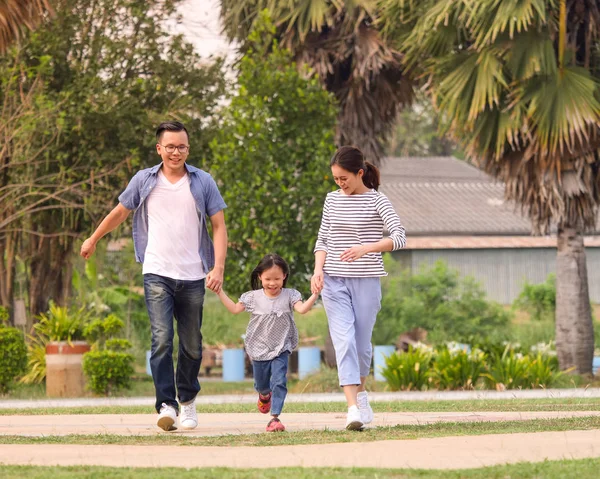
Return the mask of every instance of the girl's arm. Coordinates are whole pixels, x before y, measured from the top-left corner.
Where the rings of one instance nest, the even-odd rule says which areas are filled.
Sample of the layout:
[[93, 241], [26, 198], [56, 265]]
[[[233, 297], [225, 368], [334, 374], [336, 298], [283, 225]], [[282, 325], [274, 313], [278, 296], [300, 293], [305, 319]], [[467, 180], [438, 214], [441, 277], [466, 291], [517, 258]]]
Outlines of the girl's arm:
[[226, 293], [221, 289], [218, 295], [219, 298], [223, 304], [231, 313], [235, 314], [239, 314], [245, 310], [245, 305], [242, 303], [236, 303], [228, 297]]
[[318, 293], [313, 293], [305, 302], [299, 301], [297, 301], [294, 305], [294, 310], [300, 314], [304, 314], [306, 313], [311, 309], [319, 295]]

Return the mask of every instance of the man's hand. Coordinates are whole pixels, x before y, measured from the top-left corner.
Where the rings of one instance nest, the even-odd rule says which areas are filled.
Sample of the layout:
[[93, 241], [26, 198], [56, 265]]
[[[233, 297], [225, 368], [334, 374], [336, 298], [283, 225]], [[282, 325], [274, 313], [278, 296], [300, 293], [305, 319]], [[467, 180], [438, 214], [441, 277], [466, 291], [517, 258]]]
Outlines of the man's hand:
[[223, 285], [224, 269], [222, 268], [216, 267], [208, 273], [206, 279], [206, 287], [212, 291], [218, 294], [220, 293]]
[[83, 243], [81, 247], [80, 254], [82, 257], [86, 259], [86, 260], [90, 258], [95, 251], [96, 247], [96, 242], [91, 238], [87, 238]]

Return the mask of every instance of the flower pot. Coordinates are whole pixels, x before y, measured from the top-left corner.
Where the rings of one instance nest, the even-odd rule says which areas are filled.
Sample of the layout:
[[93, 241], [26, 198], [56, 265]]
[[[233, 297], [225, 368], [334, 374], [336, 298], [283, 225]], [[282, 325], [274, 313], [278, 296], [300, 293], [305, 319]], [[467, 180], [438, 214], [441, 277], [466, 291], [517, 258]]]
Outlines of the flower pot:
[[225, 349], [223, 352], [223, 361], [222, 365], [223, 371], [223, 382], [230, 382], [243, 381], [245, 376], [245, 351], [242, 349]]
[[300, 347], [298, 350], [298, 376], [300, 380], [312, 374], [320, 372], [321, 356], [321, 352], [319, 347]]
[[80, 397], [84, 395], [85, 387], [85, 379], [82, 367], [83, 354], [90, 350], [90, 346], [87, 342], [81, 341], [73, 341], [70, 343], [61, 341], [59, 342], [49, 342], [46, 346], [46, 395], [49, 397]]
[[385, 378], [382, 374], [382, 369], [386, 367], [385, 359], [396, 351], [395, 346], [391, 345], [380, 345], [374, 346], [373, 357], [373, 363], [374, 376], [376, 381], [385, 381]]

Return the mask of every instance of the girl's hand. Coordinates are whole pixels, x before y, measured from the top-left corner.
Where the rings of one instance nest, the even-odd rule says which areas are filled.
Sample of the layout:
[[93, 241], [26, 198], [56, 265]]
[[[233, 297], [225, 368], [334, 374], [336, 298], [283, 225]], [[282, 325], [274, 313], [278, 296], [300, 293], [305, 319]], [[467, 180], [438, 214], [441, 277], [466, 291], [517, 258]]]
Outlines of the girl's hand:
[[322, 291], [323, 287], [323, 272], [324, 271], [320, 270], [319, 271], [315, 271], [311, 279], [311, 293], [314, 294], [318, 294]]
[[350, 248], [344, 251], [340, 256], [341, 261], [350, 262], [354, 261], [360, 258], [369, 252], [365, 245], [359, 245]]

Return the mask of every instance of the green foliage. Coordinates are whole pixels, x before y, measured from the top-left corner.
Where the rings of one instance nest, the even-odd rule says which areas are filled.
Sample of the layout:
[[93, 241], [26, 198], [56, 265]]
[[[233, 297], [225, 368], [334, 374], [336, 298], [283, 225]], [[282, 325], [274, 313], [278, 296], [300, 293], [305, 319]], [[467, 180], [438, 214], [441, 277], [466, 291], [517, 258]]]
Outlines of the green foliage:
[[415, 274], [398, 273], [399, 266], [394, 264], [390, 254], [384, 258], [387, 271], [393, 273], [382, 281], [382, 306], [373, 333], [374, 344], [394, 344], [401, 333], [419, 326], [428, 331], [428, 340], [433, 343], [452, 340], [464, 342], [468, 339], [494, 337], [509, 325], [510, 313], [504, 310], [501, 305], [486, 299], [483, 288], [471, 278], [460, 279], [458, 272], [449, 268], [446, 263], [439, 261], [432, 267]]
[[27, 346], [27, 371], [25, 375], [21, 377], [20, 382], [24, 384], [40, 384], [44, 382], [46, 375], [46, 360], [45, 356], [47, 339], [34, 336], [29, 336], [29, 340]]
[[24, 339], [23, 333], [16, 328], [0, 326], [0, 394], [4, 394], [8, 392], [17, 377], [26, 372], [27, 356], [27, 351]]
[[72, 310], [66, 307], [58, 306], [54, 302], [50, 302], [49, 310], [45, 313], [41, 313], [38, 317], [39, 321], [33, 326], [36, 334], [47, 341], [66, 341], [70, 343], [75, 340], [84, 340], [84, 329], [88, 320], [88, 316], [84, 309]]
[[486, 366], [486, 355], [480, 350], [475, 349], [470, 352], [460, 349], [451, 349], [447, 347], [442, 347], [436, 351], [432, 366], [432, 382], [436, 388], [444, 390], [473, 389], [476, 385]]
[[83, 355], [83, 370], [87, 378], [89, 389], [97, 394], [108, 395], [122, 388], [129, 389], [131, 385], [131, 377], [134, 372], [133, 366], [134, 356], [128, 352], [132, 346], [131, 342], [126, 339], [113, 337], [121, 333], [124, 325], [123, 320], [111, 314], [103, 318], [96, 319], [89, 324], [85, 331], [87, 338], [93, 342], [91, 351]]
[[0, 327], [8, 325], [9, 315], [8, 310], [5, 306], [0, 306]]
[[225, 288], [234, 295], [248, 290], [250, 273], [261, 257], [270, 252], [279, 253], [291, 267], [290, 286], [303, 291], [308, 290], [308, 281], [314, 260], [313, 249], [320, 221], [325, 194], [333, 188], [327, 163], [334, 149], [334, 129], [336, 110], [333, 97], [324, 90], [316, 78], [308, 79], [303, 73], [299, 73], [290, 53], [271, 40], [273, 27], [264, 17], [250, 37], [251, 47], [241, 60], [236, 88], [225, 111], [219, 133], [210, 146], [213, 156], [211, 167], [231, 213], [227, 218], [230, 245], [228, 249]]
[[84, 337], [98, 349], [102, 347], [107, 340], [119, 334], [123, 329], [124, 325], [123, 321], [114, 314], [111, 314], [103, 318], [97, 318], [91, 321], [85, 328], [83, 332]]
[[407, 390], [421, 390], [427, 387], [431, 381], [431, 366], [432, 356], [431, 352], [424, 348], [414, 348], [410, 347], [408, 352], [396, 352], [385, 358], [385, 365], [382, 369], [381, 374], [386, 380], [392, 391]]
[[129, 389], [131, 386], [131, 377], [134, 373], [133, 364], [133, 355], [123, 352], [108, 350], [95, 350], [84, 354], [83, 363], [83, 369], [88, 381], [88, 386], [94, 393], [99, 394], [108, 395], [113, 392], [122, 388]]
[[539, 352], [534, 355], [527, 355], [517, 352], [508, 345], [503, 354], [492, 358], [488, 367], [488, 371], [484, 376], [487, 387], [500, 390], [507, 389], [512, 389], [546, 387], [551, 387], [564, 373], [559, 370], [558, 361], [555, 355], [546, 354]]
[[533, 320], [539, 321], [547, 319], [554, 320], [556, 305], [556, 279], [555, 274], [550, 274], [544, 283], [536, 284], [525, 283], [519, 296], [514, 303], [514, 307], [528, 312]]

